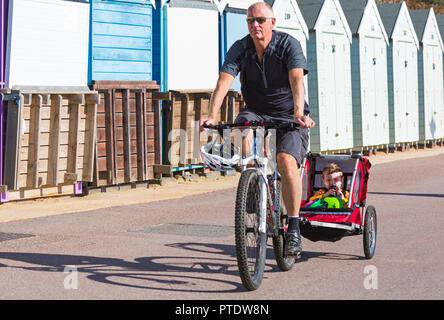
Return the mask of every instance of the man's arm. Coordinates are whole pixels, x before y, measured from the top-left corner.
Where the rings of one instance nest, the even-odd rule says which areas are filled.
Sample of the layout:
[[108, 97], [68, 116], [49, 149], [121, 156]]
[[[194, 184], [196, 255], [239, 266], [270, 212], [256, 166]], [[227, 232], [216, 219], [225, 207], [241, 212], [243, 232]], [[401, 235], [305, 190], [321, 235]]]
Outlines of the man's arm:
[[226, 95], [234, 80], [234, 78], [230, 73], [220, 72], [216, 87], [211, 97], [210, 102], [210, 113], [208, 119], [201, 119], [200, 124], [200, 131], [204, 131], [203, 125], [209, 125], [214, 124], [218, 113], [221, 107], [223, 101]]
[[289, 80], [293, 95], [294, 107], [294, 116], [295, 120], [303, 116], [304, 114], [304, 81], [303, 83], [304, 72], [302, 68], [294, 68], [289, 71]]
[[291, 88], [293, 94], [294, 108], [294, 121], [299, 124], [301, 128], [312, 128], [315, 124], [313, 120], [309, 117], [304, 115], [304, 105], [305, 101], [304, 94], [304, 69], [300, 68], [294, 68], [289, 71], [289, 80]]

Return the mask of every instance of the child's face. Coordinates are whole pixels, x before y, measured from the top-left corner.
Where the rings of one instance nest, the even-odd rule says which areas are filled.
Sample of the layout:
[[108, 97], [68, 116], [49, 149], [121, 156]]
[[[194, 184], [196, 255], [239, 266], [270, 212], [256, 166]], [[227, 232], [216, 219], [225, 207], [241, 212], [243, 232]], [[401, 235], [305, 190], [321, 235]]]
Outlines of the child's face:
[[335, 185], [340, 189], [342, 188], [343, 180], [343, 174], [340, 172], [336, 172], [331, 174], [324, 173], [323, 176], [323, 182], [326, 188], [328, 189], [332, 186]]

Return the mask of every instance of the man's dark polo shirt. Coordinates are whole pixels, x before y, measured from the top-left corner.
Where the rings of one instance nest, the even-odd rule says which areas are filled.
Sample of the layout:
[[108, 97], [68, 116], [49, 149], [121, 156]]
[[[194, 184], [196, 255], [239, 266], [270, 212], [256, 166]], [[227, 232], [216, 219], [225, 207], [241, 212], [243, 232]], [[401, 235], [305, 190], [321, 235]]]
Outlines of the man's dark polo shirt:
[[[223, 65], [220, 71], [233, 75], [235, 78], [240, 71], [241, 91], [246, 103], [246, 107], [262, 114], [278, 117], [292, 117], [294, 113], [294, 106], [293, 97], [290, 85], [288, 71], [294, 68], [300, 68], [304, 69], [304, 74], [308, 74], [307, 64], [299, 41], [288, 34], [283, 32], [273, 31], [271, 41], [265, 51], [262, 60], [262, 64], [258, 61], [256, 50], [252, 38], [248, 35], [240, 40], [236, 41], [229, 50]], [[308, 115], [309, 112], [307, 103], [303, 111]]]

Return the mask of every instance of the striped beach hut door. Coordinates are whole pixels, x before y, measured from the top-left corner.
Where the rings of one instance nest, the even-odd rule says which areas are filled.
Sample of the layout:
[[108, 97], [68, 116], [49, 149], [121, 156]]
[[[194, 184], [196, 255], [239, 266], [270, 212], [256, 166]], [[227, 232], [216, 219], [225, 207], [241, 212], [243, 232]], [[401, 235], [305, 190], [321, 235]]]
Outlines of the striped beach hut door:
[[91, 34], [89, 76], [89, 80], [121, 80], [152, 81], [152, 25], [153, 1], [149, 0], [91, 0]]

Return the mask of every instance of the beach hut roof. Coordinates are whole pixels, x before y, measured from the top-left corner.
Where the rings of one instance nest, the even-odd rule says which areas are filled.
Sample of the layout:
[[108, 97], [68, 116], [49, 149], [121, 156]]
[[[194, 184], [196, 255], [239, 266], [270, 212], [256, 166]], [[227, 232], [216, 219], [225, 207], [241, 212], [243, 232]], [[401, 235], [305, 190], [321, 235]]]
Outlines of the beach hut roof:
[[417, 35], [410, 16], [409, 11], [405, 2], [404, 1], [400, 3], [378, 4], [377, 6], [382, 20], [388, 36], [391, 38], [396, 27], [399, 21], [398, 19], [404, 11], [409, 17], [408, 22], [417, 48], [419, 48], [419, 43]]
[[[290, 0], [290, 4], [291, 3], [296, 14], [297, 18], [300, 23], [301, 27], [306, 38], [307, 39], [309, 38], [309, 34], [308, 27], [306, 23], [305, 19], [302, 14], [298, 4], [296, 0]], [[265, 0], [264, 2], [268, 3], [270, 6], [274, 8], [274, 6], [278, 0]]]
[[374, 0], [340, 0], [340, 3], [346, 17], [351, 30], [354, 35], [359, 34], [360, 30], [364, 16], [374, 8], [378, 22], [382, 30], [383, 36], [387, 44], [389, 41], [385, 28], [375, 2]]
[[[441, 48], [444, 52], [444, 46], [442, 38], [442, 33], [439, 26], [436, 16], [434, 13], [433, 9], [427, 9], [423, 10], [409, 10], [411, 18], [419, 39], [422, 43], [425, 39], [426, 33], [425, 33], [430, 23], [437, 27], [436, 31], [440, 37], [438, 37], [440, 44]], [[444, 30], [444, 24], [443, 27]]]
[[339, 13], [342, 22], [344, 26], [345, 30], [350, 42], [352, 41], [352, 34], [346, 18], [340, 4], [338, 0], [297, 0], [297, 2], [307, 25], [309, 30], [312, 31], [316, 30], [318, 26], [324, 15], [325, 9], [329, 3], [333, 3], [336, 7]]

